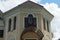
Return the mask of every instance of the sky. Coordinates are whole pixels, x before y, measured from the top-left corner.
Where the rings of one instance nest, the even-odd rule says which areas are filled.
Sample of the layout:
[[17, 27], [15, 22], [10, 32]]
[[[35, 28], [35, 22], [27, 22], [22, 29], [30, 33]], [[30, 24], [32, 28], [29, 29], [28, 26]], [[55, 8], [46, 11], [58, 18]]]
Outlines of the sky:
[[[58, 40], [56, 39], [60, 38], [59, 34], [60, 36], [60, 0], [30, 0], [44, 6], [44, 8], [48, 10], [48, 11], [54, 15], [54, 17], [51, 23], [51, 31], [53, 32], [54, 36], [52, 40]], [[0, 0], [0, 10], [4, 12], [5, 12], [13, 8], [14, 7], [15, 7], [20, 4], [28, 0]]]

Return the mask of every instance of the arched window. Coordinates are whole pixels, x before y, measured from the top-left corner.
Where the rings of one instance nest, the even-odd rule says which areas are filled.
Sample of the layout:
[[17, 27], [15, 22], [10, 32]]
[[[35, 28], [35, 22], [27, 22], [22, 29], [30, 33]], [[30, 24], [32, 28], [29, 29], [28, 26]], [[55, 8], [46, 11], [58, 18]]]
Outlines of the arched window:
[[33, 23], [33, 15], [29, 14], [31, 15], [28, 15], [28, 24], [30, 27]]
[[8, 31], [11, 31], [11, 19], [9, 19], [9, 24]]
[[14, 25], [13, 30], [17, 29], [16, 28], [16, 17], [14, 17]]
[[37, 21], [35, 17], [34, 18], [32, 14], [29, 14], [28, 17], [25, 17], [25, 23], [24, 21], [25, 25], [25, 28], [32, 26], [35, 27], [37, 26], [37, 22], [36, 24]]

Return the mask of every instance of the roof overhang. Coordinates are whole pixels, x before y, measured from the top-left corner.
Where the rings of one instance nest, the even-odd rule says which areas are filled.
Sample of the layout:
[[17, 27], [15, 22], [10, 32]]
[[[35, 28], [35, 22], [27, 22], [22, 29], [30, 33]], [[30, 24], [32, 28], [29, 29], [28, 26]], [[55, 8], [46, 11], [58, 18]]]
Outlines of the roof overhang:
[[43, 16], [44, 17], [48, 20], [51, 21], [52, 20], [54, 16], [47, 10], [43, 7], [41, 13]]

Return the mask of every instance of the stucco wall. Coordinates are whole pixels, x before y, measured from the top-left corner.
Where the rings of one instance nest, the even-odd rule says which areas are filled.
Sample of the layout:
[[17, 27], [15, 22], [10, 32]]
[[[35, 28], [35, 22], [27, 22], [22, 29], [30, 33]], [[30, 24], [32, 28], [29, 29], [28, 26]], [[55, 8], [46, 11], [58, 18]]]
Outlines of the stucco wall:
[[[22, 14], [14, 15], [17, 17], [16, 30], [12, 30], [11, 28], [11, 31], [9, 32], [7, 31], [7, 35], [6, 33], [5, 35], [9, 40], [12, 35], [15, 39], [16, 40], [20, 40], [20, 38], [21, 34], [24, 29], [24, 17], [26, 17], [30, 14], [28, 13], [20, 13]], [[35, 17], [37, 17], [37, 26], [38, 24], [37, 29], [39, 29], [44, 33], [42, 34], [47, 35], [51, 36], [50, 33], [46, 32], [48, 31], [45, 32], [43, 26], [43, 16], [40, 14], [35, 14], [33, 13], [31, 14]], [[5, 31], [7, 30], [8, 30], [8, 24], [8, 20], [10, 17], [7, 17], [6, 21], [7, 23], [5, 27], [7, 28]], [[13, 29], [13, 20], [14, 16], [12, 16], [11, 18], [12, 20], [12, 27]], [[44, 38], [42, 39], [44, 40]], [[5, 39], [6, 39], [6, 38], [5, 37]]]
[[[5, 33], [4, 33], [5, 35], [4, 35], [5, 40], [7, 40], [10, 39], [11, 36], [13, 36], [13, 37], [15, 40], [20, 40], [20, 37], [23, 30], [24, 30], [24, 17], [27, 17], [28, 16], [28, 14], [32, 14], [32, 15], [37, 18], [37, 29], [40, 29], [43, 32], [44, 35], [49, 35], [51, 37], [50, 33], [47, 30], [44, 30], [44, 28], [43, 27], [44, 25], [43, 25], [43, 17], [48, 20], [48, 18], [50, 18], [51, 15], [47, 13], [49, 13], [43, 10], [43, 8], [33, 8], [33, 7], [32, 8], [31, 7], [30, 8], [28, 7], [27, 8], [24, 8], [22, 7], [20, 8], [20, 7], [16, 8], [10, 11], [6, 12], [6, 14], [4, 15], [4, 20], [5, 20]], [[13, 18], [16, 16], [17, 17], [16, 30], [13, 30], [11, 29], [11, 31], [10, 32], [8, 32], [8, 21], [10, 17], [12, 19], [12, 28], [13, 28], [13, 24], [15, 24], [13, 23]], [[49, 21], [51, 21], [52, 17], [51, 18]], [[46, 15], [48, 15], [47, 17]], [[44, 40], [45, 37], [43, 39]], [[49, 17], [48, 17], [49, 16]], [[46, 31], [46, 32], [45, 32]]]

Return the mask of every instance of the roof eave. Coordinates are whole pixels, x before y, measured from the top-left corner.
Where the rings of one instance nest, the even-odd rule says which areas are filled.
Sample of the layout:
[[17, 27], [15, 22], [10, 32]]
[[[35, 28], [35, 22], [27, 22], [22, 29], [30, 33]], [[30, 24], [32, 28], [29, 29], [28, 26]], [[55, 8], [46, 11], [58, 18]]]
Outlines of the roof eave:
[[53, 18], [55, 16], [52, 14], [47, 10], [43, 7]]

